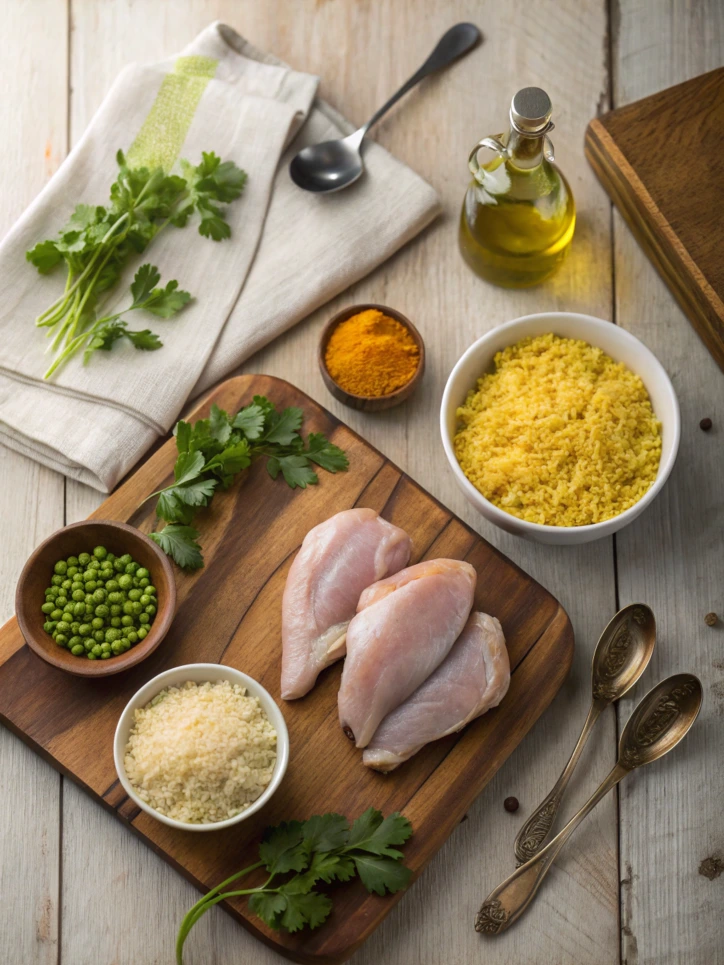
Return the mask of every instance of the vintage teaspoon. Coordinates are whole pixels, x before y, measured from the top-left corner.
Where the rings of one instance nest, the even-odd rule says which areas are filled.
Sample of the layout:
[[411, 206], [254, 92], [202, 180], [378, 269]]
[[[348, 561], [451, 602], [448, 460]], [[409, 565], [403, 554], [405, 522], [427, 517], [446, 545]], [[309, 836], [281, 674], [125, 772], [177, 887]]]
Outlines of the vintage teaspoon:
[[568, 761], [556, 784], [527, 820], [516, 837], [514, 848], [518, 863], [523, 864], [535, 855], [549, 836], [567, 786], [593, 727], [603, 710], [626, 693], [639, 679], [649, 663], [654, 647], [656, 636], [655, 620], [651, 609], [643, 604], [631, 604], [619, 611], [605, 628], [596, 647], [592, 662], [592, 702], [580, 736]]
[[447, 31], [423, 65], [372, 117], [362, 128], [342, 139], [328, 141], [305, 148], [292, 159], [289, 169], [291, 178], [300, 188], [317, 193], [329, 193], [340, 190], [352, 184], [362, 175], [364, 167], [360, 151], [362, 141], [371, 127], [403, 96], [425, 77], [445, 67], [477, 45], [481, 37], [480, 31], [472, 23], [460, 23]]
[[490, 894], [483, 904], [475, 920], [475, 927], [478, 932], [494, 935], [506, 930], [527, 908], [561, 849], [576, 828], [604, 796], [633, 769], [652, 762], [665, 755], [682, 740], [698, 716], [702, 700], [702, 684], [693, 674], [681, 673], [670, 677], [661, 682], [643, 698], [630, 717], [620, 738], [618, 762], [589, 800], [554, 839], [530, 860], [521, 866]]

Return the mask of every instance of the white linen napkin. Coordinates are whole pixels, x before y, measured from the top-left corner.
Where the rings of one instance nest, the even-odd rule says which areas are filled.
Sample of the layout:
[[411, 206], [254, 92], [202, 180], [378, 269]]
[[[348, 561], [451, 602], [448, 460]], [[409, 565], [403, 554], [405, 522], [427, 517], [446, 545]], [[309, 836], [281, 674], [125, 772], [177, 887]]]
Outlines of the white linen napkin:
[[[0, 357], [0, 441], [40, 462], [103, 491], [110, 491], [158, 437], [170, 429], [186, 401], [230, 372], [251, 354], [381, 263], [434, 218], [440, 209], [434, 189], [372, 141], [366, 146], [364, 177], [347, 191], [325, 197], [302, 192], [291, 183], [287, 161], [304, 145], [343, 135], [353, 128], [316, 95], [318, 79], [295, 71], [253, 47], [226, 25], [213, 23], [178, 58], [148, 66], [131, 65], [122, 72], [76, 148], [0, 245], [0, 323], [4, 334]], [[129, 318], [131, 328], [153, 327], [165, 344], [158, 352], [140, 352], [121, 341], [109, 352], [96, 352], [86, 367], [76, 355], [47, 383], [41, 378], [49, 363], [45, 329], [35, 327], [34, 318], [62, 292], [64, 271], [41, 277], [25, 259], [25, 251], [41, 240], [54, 236], [79, 202], [104, 204], [116, 171], [115, 151], [129, 148], [129, 162], [170, 168], [178, 157], [198, 164], [202, 151], [212, 150], [242, 167], [249, 176], [243, 195], [225, 210], [233, 236], [220, 244], [198, 236], [195, 224], [166, 230], [137, 261], [157, 264], [163, 283], [175, 277], [195, 298], [176, 318], [166, 321], [139, 313]], [[105, 309], [125, 304], [133, 269], [129, 267]]]

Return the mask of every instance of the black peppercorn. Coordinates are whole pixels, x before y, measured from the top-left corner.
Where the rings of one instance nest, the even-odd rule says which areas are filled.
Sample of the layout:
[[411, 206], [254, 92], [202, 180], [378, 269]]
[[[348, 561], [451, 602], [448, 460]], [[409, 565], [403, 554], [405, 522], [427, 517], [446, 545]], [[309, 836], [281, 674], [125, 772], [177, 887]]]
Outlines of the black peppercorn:
[[504, 807], [506, 811], [512, 813], [518, 810], [519, 806], [519, 802], [517, 798], [510, 796], [512, 797], [507, 797], [504, 801]]
[[713, 612], [709, 612], [705, 617], [705, 622], [707, 626], [712, 627], [716, 625], [718, 621], [717, 613]]
[[712, 421], [710, 417], [706, 417], [701, 420], [699, 424], [700, 428], [704, 431], [709, 431], [712, 427]]

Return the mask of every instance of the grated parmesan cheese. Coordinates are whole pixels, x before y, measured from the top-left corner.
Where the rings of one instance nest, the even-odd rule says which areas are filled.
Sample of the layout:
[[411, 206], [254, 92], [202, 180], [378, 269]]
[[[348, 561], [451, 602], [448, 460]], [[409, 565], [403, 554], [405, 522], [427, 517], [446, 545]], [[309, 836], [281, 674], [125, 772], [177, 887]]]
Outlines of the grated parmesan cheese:
[[197, 683], [189, 681], [179, 687], [170, 687], [162, 691], [144, 707], [135, 711], [134, 722], [125, 751], [124, 764], [129, 781], [140, 798], [161, 814], [185, 823], [207, 823], [225, 820], [243, 811], [259, 797], [271, 780], [276, 760], [276, 734], [257, 697], [247, 696], [245, 688], [227, 681]]

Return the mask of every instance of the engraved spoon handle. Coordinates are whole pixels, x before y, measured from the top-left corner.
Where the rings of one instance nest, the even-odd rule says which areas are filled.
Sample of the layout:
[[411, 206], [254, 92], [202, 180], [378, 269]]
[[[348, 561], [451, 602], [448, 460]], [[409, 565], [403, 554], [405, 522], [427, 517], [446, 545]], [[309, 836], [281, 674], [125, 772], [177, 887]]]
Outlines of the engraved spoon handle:
[[520, 865], [530, 860], [540, 849], [549, 836], [555, 821], [566, 788], [590, 734], [603, 709], [608, 705], [608, 701], [594, 700], [591, 705], [580, 735], [571, 755], [555, 785], [526, 821], [516, 837], [514, 847], [516, 859]]
[[628, 773], [629, 769], [617, 763], [609, 774], [592, 796], [554, 839], [525, 864], [521, 866], [487, 897], [476, 917], [475, 924], [476, 931], [492, 935], [505, 931], [523, 912], [531, 902], [553, 862], [568, 839], [578, 826], [608, 792]]

